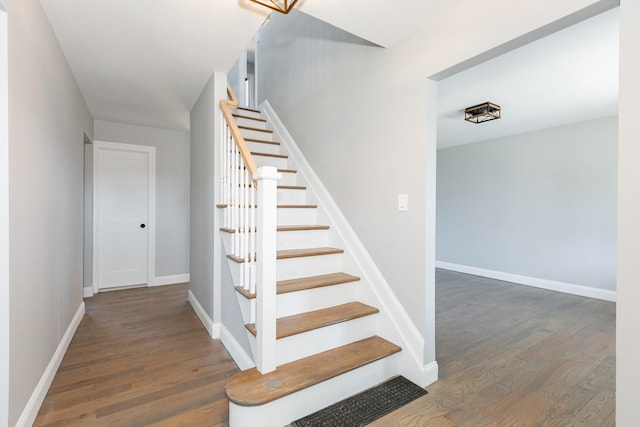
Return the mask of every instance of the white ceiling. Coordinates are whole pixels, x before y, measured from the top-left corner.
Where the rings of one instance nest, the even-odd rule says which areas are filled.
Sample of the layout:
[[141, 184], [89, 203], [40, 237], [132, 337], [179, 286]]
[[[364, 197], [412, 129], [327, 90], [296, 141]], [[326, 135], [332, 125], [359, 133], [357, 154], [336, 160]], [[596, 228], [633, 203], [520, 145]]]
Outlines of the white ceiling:
[[[474, 142], [617, 114], [618, 98], [618, 40], [619, 12], [616, 8], [450, 77], [439, 82], [438, 91], [438, 148], [442, 148]], [[502, 119], [480, 124], [475, 124], [464, 121], [464, 108], [486, 101], [496, 103], [502, 107]]]
[[[108, 0], [40, 0], [45, 10], [94, 118], [104, 120], [182, 130], [189, 130], [189, 112], [213, 71], [226, 73], [267, 16], [266, 10], [244, 0]], [[617, 57], [618, 11], [615, 9], [441, 81], [439, 87], [439, 147], [468, 143], [580, 120], [617, 114]], [[381, 46], [390, 46], [416, 30], [430, 16], [458, 1], [404, 0], [401, 7], [387, 0], [301, 0], [295, 8]], [[464, 108], [485, 101], [495, 102], [503, 107], [503, 119], [475, 126], [462, 120]]]
[[[189, 130], [189, 113], [202, 89], [214, 71], [226, 73], [249, 42], [267, 16], [265, 9], [242, 0], [40, 0], [94, 118], [104, 120], [174, 129]], [[434, 0], [404, 0], [403, 8], [384, 0], [302, 0], [296, 8], [380, 45], [388, 46], [416, 29], [433, 4], [439, 4]]]

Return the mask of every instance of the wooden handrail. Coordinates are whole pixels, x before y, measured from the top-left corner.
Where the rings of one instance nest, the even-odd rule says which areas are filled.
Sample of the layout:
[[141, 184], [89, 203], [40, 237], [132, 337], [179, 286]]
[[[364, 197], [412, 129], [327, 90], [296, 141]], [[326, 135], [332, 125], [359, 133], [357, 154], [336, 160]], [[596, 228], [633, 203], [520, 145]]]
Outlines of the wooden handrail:
[[249, 173], [256, 186], [257, 184], [253, 177], [257, 170], [257, 166], [235, 121], [231, 112], [231, 109], [239, 108], [239, 102], [232, 89], [228, 86], [227, 91], [229, 99], [220, 101], [220, 108], [235, 141]]

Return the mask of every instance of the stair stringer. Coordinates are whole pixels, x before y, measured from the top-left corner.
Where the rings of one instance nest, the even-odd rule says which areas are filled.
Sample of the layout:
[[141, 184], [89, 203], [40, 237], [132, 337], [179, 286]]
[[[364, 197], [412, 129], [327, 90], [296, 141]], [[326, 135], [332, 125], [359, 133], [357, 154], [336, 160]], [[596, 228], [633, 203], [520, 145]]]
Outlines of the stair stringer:
[[377, 334], [400, 345], [404, 350], [398, 354], [399, 362], [399, 373], [424, 388], [438, 380], [438, 367], [436, 361], [426, 366], [423, 361], [424, 339], [397, 298], [395, 294], [331, 195], [305, 158], [298, 146], [268, 101], [264, 101], [261, 106], [261, 110], [281, 142], [283, 151], [296, 166], [299, 176], [308, 186], [308, 191], [318, 205], [318, 216], [331, 226], [332, 239], [338, 240], [329, 243], [345, 249], [344, 267], [350, 267], [349, 272], [362, 278], [360, 286], [360, 298], [362, 302], [375, 306], [380, 309]]

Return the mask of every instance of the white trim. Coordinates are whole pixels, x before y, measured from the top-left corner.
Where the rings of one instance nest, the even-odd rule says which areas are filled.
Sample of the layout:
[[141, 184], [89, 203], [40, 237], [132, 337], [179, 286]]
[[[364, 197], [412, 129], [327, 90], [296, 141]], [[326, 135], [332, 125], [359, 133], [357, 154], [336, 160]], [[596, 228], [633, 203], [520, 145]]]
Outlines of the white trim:
[[175, 284], [186, 283], [190, 282], [190, 273], [182, 274], [155, 277], [149, 285], [150, 287], [170, 285]]
[[424, 364], [424, 339], [373, 260], [331, 195], [305, 158], [293, 138], [277, 115], [268, 101], [264, 101], [260, 108], [288, 151], [288, 155], [298, 166], [297, 171], [307, 182], [311, 191], [328, 216], [333, 228], [340, 236], [345, 246], [345, 251], [351, 254], [359, 269], [364, 283], [370, 284], [380, 306], [381, 312], [388, 316], [391, 326], [402, 342], [398, 343], [403, 349], [403, 353], [408, 354], [412, 363], [403, 374], [416, 383], [422, 383], [424, 379], [422, 375]]
[[424, 365], [423, 370], [424, 381], [425, 387], [434, 383], [438, 381], [438, 376], [439, 368], [436, 360], [430, 364]]
[[85, 305], [83, 301], [75, 314], [42, 376], [31, 396], [15, 426], [18, 427], [27, 427], [32, 425], [45, 398], [51, 384], [61, 363], [67, 349], [82, 319], [85, 312]]
[[256, 366], [252, 358], [240, 345], [228, 329], [223, 325], [222, 325], [220, 338], [223, 344], [232, 357], [234, 361], [238, 366], [240, 370], [244, 370], [252, 368]]
[[519, 275], [475, 267], [462, 265], [440, 261], [436, 261], [436, 267], [439, 268], [493, 279], [559, 292], [580, 296], [615, 302], [617, 297], [616, 291], [607, 290], [562, 282]]
[[200, 320], [203, 325], [208, 332], [212, 339], [219, 339], [221, 334], [221, 324], [215, 324], [208, 315], [191, 290], [189, 290], [188, 295], [188, 299], [195, 313]]
[[105, 149], [147, 153], [149, 156], [149, 186], [148, 247], [147, 283], [151, 284], [155, 276], [155, 251], [156, 229], [156, 147], [94, 140], [93, 161], [93, 238], [92, 257], [93, 261], [92, 274], [92, 282], [95, 294], [99, 292], [98, 274], [99, 252], [97, 249], [99, 246], [98, 209], [100, 196], [98, 179], [99, 167], [98, 157], [101, 150]]
[[92, 287], [84, 287], [83, 290], [83, 298], [90, 298], [94, 296], [94, 288]]

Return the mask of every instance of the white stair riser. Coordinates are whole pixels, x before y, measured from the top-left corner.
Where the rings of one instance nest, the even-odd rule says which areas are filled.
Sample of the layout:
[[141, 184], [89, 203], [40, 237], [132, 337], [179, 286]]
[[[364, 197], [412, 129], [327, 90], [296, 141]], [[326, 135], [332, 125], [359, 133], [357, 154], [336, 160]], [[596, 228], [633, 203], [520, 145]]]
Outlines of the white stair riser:
[[[284, 338], [278, 339], [276, 343], [277, 353], [277, 366], [287, 363], [358, 341], [370, 337], [375, 329], [376, 318], [377, 314], [372, 315], [324, 327], [303, 333]], [[256, 341], [256, 336], [250, 335], [250, 340]]]
[[[235, 117], [235, 121], [238, 126], [244, 126], [253, 128], [266, 129], [267, 129], [267, 125], [266, 122], [259, 120], [247, 119], [243, 117]], [[248, 116], [248, 114], [241, 114], [244, 116]]]
[[370, 337], [375, 331], [376, 314], [352, 320], [321, 328], [301, 334], [298, 334], [277, 340], [276, 344], [277, 350], [277, 365], [281, 365], [348, 344]]
[[315, 224], [316, 222], [317, 209], [313, 208], [280, 208], [277, 212], [277, 225], [302, 225]]
[[232, 113], [255, 118], [266, 118], [259, 112], [236, 109], [237, 110], [232, 110]]
[[277, 203], [280, 205], [299, 205], [306, 204], [306, 198], [307, 192], [302, 189], [284, 189], [280, 188], [277, 192]]
[[286, 259], [278, 260], [277, 269], [277, 280], [285, 280], [302, 277], [333, 273], [337, 271], [342, 271], [342, 258], [341, 254], [326, 255]]
[[299, 185], [297, 181], [297, 175], [299, 174], [295, 173], [283, 172], [279, 181], [278, 180], [278, 185]]
[[[285, 280], [303, 277], [332, 273], [342, 270], [342, 254], [325, 255], [285, 259], [277, 260], [277, 280]], [[243, 274], [241, 270], [245, 268], [245, 263], [239, 263], [227, 258], [228, 265], [234, 282], [234, 286], [243, 286], [241, 279]]]
[[271, 141], [273, 140], [273, 133], [269, 132], [265, 132], [257, 130], [240, 128], [240, 132], [243, 136], [244, 138], [248, 138], [264, 140]]
[[264, 405], [251, 407], [237, 405], [231, 402], [229, 406], [229, 427], [259, 426], [264, 427], [281, 427], [307, 415], [360, 392], [379, 384], [396, 375], [398, 364], [397, 353], [390, 356], [310, 387], [304, 389]]
[[280, 154], [280, 147], [279, 145], [263, 143], [258, 142], [246, 141], [248, 147], [251, 152], [257, 152], [273, 154]]
[[328, 246], [328, 230], [308, 230], [306, 231], [282, 231], [277, 233], [277, 247], [279, 250], [294, 249], [300, 249], [314, 247], [321, 247]]
[[277, 157], [263, 156], [255, 155], [254, 153], [253, 158], [256, 163], [258, 167], [267, 166], [272, 166], [281, 169], [288, 169], [288, 159], [284, 158]]
[[284, 317], [305, 312], [317, 310], [343, 304], [357, 300], [357, 292], [358, 282], [347, 283], [306, 290], [304, 291], [279, 294], [277, 298], [277, 318]]
[[[277, 296], [277, 317], [279, 318], [330, 307], [356, 301], [358, 295], [357, 290], [358, 282], [347, 283], [295, 292], [284, 293]], [[239, 292], [236, 292], [243, 319], [244, 324], [251, 323], [255, 323], [255, 310], [256, 298], [247, 298]]]

